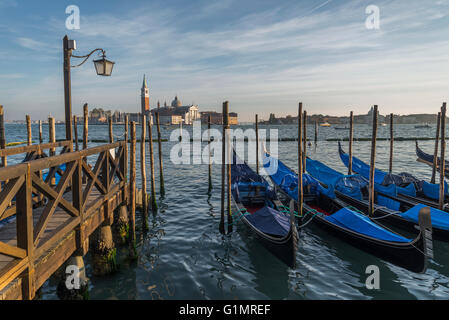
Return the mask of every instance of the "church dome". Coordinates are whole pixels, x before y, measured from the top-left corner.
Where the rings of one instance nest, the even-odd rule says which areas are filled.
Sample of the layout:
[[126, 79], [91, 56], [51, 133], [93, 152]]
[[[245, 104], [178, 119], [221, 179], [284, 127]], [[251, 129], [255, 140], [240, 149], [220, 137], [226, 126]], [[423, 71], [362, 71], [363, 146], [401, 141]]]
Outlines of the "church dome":
[[181, 102], [178, 98], [177, 95], [173, 101], [172, 100], [171, 106], [174, 107], [178, 107], [182, 106]]

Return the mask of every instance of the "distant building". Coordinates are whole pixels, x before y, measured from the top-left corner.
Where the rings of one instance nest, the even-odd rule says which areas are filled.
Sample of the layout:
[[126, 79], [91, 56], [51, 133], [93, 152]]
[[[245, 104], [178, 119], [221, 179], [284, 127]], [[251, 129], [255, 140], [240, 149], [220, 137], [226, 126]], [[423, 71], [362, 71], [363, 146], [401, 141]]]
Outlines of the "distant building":
[[159, 112], [160, 122], [162, 123], [162, 116], [165, 120], [165, 124], [178, 124], [182, 121], [184, 124], [191, 125], [195, 120], [199, 120], [200, 116], [199, 109], [197, 105], [189, 105], [183, 106], [177, 95], [172, 102], [170, 106], [166, 106], [166, 102], [163, 107], [158, 107], [151, 110], [152, 115], [154, 116], [156, 112]]
[[[207, 125], [209, 114], [211, 118], [211, 124], [220, 125], [222, 124], [223, 117], [223, 113], [218, 113], [214, 111], [207, 111], [205, 112], [201, 112], [201, 122]], [[238, 117], [237, 113], [233, 112], [229, 112], [229, 119], [230, 125], [237, 125], [238, 123]]]
[[150, 110], [149, 99], [149, 87], [148, 87], [145, 75], [144, 76], [141, 91], [141, 114], [146, 114], [144, 115], [148, 116]]

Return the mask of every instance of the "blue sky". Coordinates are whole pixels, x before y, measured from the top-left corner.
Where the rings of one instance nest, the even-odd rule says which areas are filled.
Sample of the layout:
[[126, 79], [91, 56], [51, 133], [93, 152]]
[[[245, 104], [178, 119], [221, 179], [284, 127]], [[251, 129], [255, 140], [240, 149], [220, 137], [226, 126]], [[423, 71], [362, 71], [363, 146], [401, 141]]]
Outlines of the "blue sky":
[[[23, 119], [27, 113], [34, 119], [45, 119], [50, 114], [63, 120], [62, 39], [65, 34], [77, 41], [77, 49], [74, 54], [82, 55], [97, 47], [105, 48], [108, 58], [116, 62], [112, 77], [97, 77], [91, 61], [79, 68], [72, 70], [72, 97], [74, 114], [81, 114], [83, 102], [89, 102], [90, 108], [103, 107], [133, 112], [140, 110], [140, 89], [143, 73], [148, 74], [150, 85], [150, 103], [153, 108], [158, 101], [170, 103], [176, 93], [184, 103], [197, 103], [201, 110], [220, 110], [223, 100], [229, 100], [231, 110], [237, 112], [241, 121], [252, 121], [255, 113], [266, 119], [271, 111], [280, 116], [296, 113], [298, 101], [302, 101], [308, 113], [347, 115], [351, 109], [357, 113], [366, 113], [371, 105], [378, 104], [381, 113], [436, 113], [449, 94], [449, 0], [423, 1], [344, 1], [340, 0], [306, 1], [239, 0], [203, 1], [36, 1], [0, 0], [0, 104], [4, 104], [6, 119]], [[80, 30], [67, 30], [65, 7], [76, 4], [80, 9], [81, 19]], [[377, 5], [380, 10], [380, 30], [370, 30], [365, 27], [367, 5]]]

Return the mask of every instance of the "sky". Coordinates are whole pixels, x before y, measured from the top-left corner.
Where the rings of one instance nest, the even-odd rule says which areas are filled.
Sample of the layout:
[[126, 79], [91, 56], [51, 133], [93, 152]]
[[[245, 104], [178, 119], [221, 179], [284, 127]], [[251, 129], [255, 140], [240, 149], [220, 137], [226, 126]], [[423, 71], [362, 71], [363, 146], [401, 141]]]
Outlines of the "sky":
[[[81, 67], [72, 69], [72, 113], [82, 115], [82, 105], [87, 102], [90, 109], [95, 107], [132, 112], [140, 111], [140, 89], [144, 73], [149, 80], [151, 108], [159, 102], [170, 104], [176, 94], [184, 104], [198, 104], [201, 111], [220, 111], [223, 101], [229, 100], [230, 110], [239, 114], [239, 121], [252, 121], [256, 112], [261, 119], [268, 119], [270, 112], [277, 116], [296, 115], [299, 101], [310, 114], [348, 115], [351, 110], [356, 114], [364, 114], [376, 103], [381, 114], [436, 113], [449, 94], [449, 0], [405, 1], [313, 0], [301, 1], [246, 0], [80, 1], [50, 1], [0, 0], [0, 103], [4, 106], [6, 119], [24, 119], [27, 113], [34, 120], [45, 119], [50, 115], [62, 120], [64, 115], [62, 60], [62, 38], [66, 34], [77, 42], [76, 55], [83, 55], [98, 47], [105, 49], [108, 58], [116, 63], [111, 77], [97, 77], [91, 59]], [[66, 29], [66, 8], [74, 4], [80, 9], [80, 30]], [[366, 28], [366, 21], [371, 15], [365, 11], [370, 4], [379, 7], [379, 29]]]

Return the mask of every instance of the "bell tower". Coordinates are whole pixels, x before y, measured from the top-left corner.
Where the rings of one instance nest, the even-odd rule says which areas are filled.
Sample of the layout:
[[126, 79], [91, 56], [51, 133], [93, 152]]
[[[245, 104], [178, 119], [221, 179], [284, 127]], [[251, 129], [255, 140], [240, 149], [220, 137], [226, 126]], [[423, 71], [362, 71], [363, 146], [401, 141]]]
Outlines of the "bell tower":
[[146, 79], [145, 74], [144, 76], [141, 91], [141, 113], [147, 115], [148, 115], [149, 111], [150, 111], [149, 100], [149, 90]]

